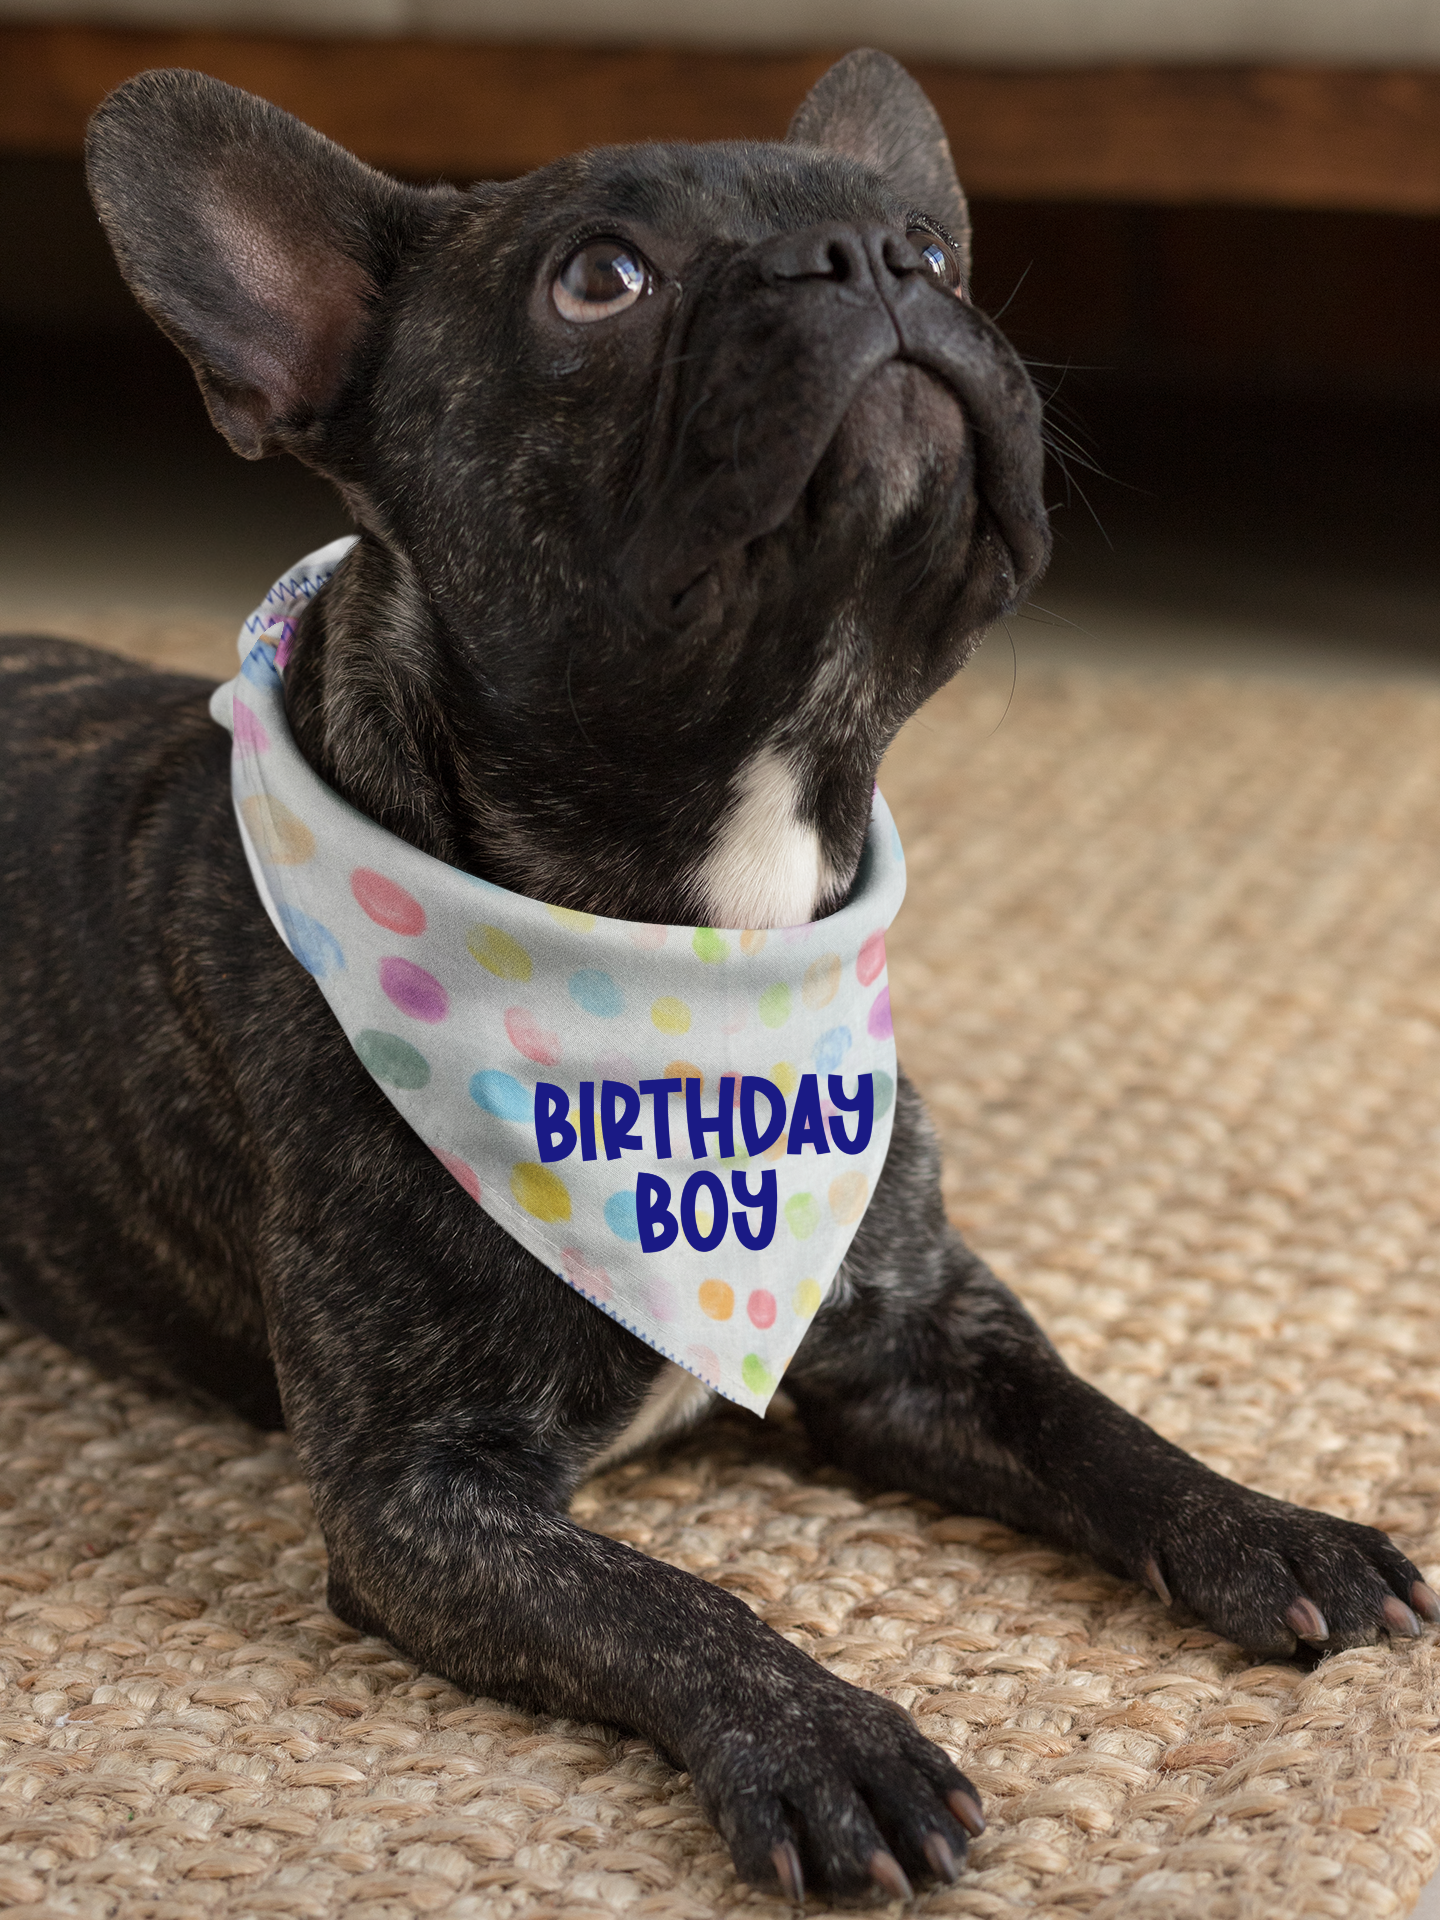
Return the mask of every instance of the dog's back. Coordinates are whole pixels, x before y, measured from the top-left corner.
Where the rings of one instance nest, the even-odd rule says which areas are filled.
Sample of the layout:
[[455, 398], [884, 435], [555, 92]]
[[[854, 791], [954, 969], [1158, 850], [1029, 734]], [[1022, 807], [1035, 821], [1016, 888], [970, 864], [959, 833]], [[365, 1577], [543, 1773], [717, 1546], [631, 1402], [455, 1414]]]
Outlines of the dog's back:
[[[225, 1067], [198, 1046], [186, 999], [208, 964], [199, 901], [230, 869], [236, 915], [224, 936], [239, 967], [257, 925], [229, 811], [225, 740], [208, 716], [209, 685], [60, 639], [14, 635], [0, 641], [0, 974], [6, 984], [0, 1010], [0, 1298], [15, 1315], [114, 1368], [156, 1379], [155, 1347], [134, 1330], [164, 1324], [195, 1359], [186, 1385], [207, 1387], [264, 1422], [280, 1420], [259, 1304], [226, 1231], [246, 1181], [235, 1159], [240, 1127], [226, 1128]], [[90, 1282], [101, 1271], [110, 1277], [103, 1297]]]

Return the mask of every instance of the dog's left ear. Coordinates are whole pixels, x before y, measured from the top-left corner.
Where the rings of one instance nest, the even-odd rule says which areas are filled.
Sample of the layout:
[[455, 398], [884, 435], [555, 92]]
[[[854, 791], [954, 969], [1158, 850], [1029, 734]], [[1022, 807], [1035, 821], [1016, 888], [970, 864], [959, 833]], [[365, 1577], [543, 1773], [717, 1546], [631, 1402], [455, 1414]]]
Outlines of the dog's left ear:
[[963, 280], [969, 285], [971, 223], [940, 117], [917, 82], [891, 56], [871, 48], [849, 52], [817, 82], [794, 116], [786, 135], [787, 142], [815, 146], [859, 161], [881, 173], [915, 211], [929, 214], [945, 227], [961, 248]]

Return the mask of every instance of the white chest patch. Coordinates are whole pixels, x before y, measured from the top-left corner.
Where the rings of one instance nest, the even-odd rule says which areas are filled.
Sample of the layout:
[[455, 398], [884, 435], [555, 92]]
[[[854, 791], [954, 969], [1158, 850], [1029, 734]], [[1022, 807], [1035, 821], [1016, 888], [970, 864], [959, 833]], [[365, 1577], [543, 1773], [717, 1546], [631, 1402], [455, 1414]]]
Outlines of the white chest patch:
[[713, 927], [761, 929], [798, 926], [813, 920], [817, 905], [833, 881], [822, 855], [819, 829], [798, 819], [798, 783], [789, 762], [776, 748], [761, 748], [743, 769], [737, 781], [730, 813], [700, 871], [700, 881]]

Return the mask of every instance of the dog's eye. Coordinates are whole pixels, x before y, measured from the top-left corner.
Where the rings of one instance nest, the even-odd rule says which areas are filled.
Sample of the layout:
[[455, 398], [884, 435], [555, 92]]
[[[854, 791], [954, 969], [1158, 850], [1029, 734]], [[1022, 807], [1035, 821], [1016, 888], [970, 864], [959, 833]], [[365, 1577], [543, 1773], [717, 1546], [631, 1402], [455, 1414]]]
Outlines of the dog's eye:
[[556, 308], [565, 319], [583, 324], [601, 320], [632, 306], [646, 289], [649, 280], [645, 267], [624, 242], [611, 239], [599, 239], [586, 242], [566, 260], [555, 280], [552, 291]]
[[908, 230], [907, 237], [919, 254], [926, 269], [939, 284], [952, 291], [959, 291], [960, 277], [958, 265], [946, 243], [931, 230], [917, 227]]

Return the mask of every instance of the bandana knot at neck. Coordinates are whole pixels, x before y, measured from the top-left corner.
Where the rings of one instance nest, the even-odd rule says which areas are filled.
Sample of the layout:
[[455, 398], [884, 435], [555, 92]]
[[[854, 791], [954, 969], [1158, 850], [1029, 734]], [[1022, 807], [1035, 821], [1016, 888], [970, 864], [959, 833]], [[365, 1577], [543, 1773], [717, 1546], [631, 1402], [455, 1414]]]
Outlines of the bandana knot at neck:
[[286, 721], [283, 677], [296, 618], [345, 557], [348, 539], [311, 555], [275, 585], [240, 633], [241, 671], [212, 697], [211, 715], [233, 735], [232, 795], [252, 876], [275, 930], [321, 991], [366, 1070], [467, 1195], [571, 1288], [723, 1396], [762, 1414], [834, 1279], [876, 1186], [890, 1141], [896, 1073], [884, 938], [904, 895], [904, 862], [894, 823], [877, 789], [859, 871], [848, 902], [827, 919], [769, 932], [639, 924], [556, 907], [497, 887], [425, 854], [355, 810], [319, 779], [296, 747]]

